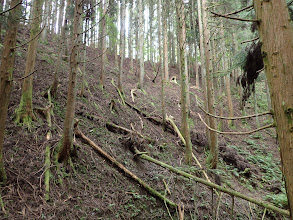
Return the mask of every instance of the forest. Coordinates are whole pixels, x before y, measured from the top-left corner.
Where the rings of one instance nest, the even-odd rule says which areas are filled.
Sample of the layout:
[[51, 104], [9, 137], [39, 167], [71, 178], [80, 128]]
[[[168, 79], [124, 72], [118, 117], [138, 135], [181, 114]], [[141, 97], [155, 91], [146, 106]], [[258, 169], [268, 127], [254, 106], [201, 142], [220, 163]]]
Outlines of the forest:
[[214, 219], [293, 219], [293, 0], [50, 0], [0, 0], [0, 219]]

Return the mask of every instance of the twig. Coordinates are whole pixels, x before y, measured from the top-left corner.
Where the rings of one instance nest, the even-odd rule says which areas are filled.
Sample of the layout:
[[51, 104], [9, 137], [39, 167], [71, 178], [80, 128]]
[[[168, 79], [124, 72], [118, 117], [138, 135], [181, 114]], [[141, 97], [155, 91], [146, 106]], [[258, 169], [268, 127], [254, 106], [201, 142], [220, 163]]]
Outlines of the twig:
[[202, 118], [198, 112], [198, 115], [200, 119], [208, 129], [217, 133], [227, 135], [244, 135], [249, 134], [265, 129], [272, 127], [276, 126], [275, 125], [274, 123], [258, 128], [254, 130], [242, 132], [223, 132], [212, 128], [208, 126]]
[[221, 202], [221, 200], [223, 193], [221, 192], [219, 197], [218, 198], [217, 206], [216, 211], [215, 219], [217, 220], [218, 219], [218, 215], [219, 209]]
[[15, 46], [14, 48], [10, 48], [13, 50], [24, 46], [34, 40], [42, 33], [46, 26], [45, 24], [38, 34], [28, 41], [21, 45]]
[[234, 201], [235, 203], [234, 199], [235, 200], [234, 196], [232, 196], [232, 200], [231, 211], [231, 220], [234, 220]]
[[227, 16], [228, 16], [236, 14], [241, 12], [247, 9], [253, 8], [253, 5], [250, 5], [248, 6], [234, 12], [232, 12], [224, 15]]
[[[192, 179], [198, 182], [207, 186], [211, 187], [228, 194], [232, 196], [235, 196], [241, 198], [245, 200], [263, 207], [282, 214], [288, 216], [290, 216], [290, 212], [287, 210], [279, 208], [275, 206], [268, 202], [262, 201], [248, 196], [240, 193], [234, 190], [230, 189], [224, 187], [208, 181], [185, 172], [173, 167], [165, 163], [155, 159], [145, 154], [140, 155], [141, 158], [156, 164], [173, 172], [177, 174], [185, 177], [189, 179]], [[136, 149], [135, 148], [135, 153], [139, 153], [140, 152]]]
[[[166, 117], [166, 121], [169, 121], [180, 138], [184, 145], [186, 145], [186, 142], [180, 131], [174, 122], [170, 117]], [[195, 161], [201, 170], [201, 171], [207, 180], [207, 181], [211, 182], [207, 174], [203, 169], [203, 168], [200, 163], [199, 161], [193, 153], [192, 152], [192, 156]]]
[[1, 16], [6, 13], [12, 10], [18, 6], [18, 5], [22, 4], [22, 1], [21, 1], [14, 6], [6, 10], [1, 12], [0, 15]]
[[259, 39], [259, 37], [257, 37], [250, 40], [247, 40], [240, 43], [242, 44], [250, 42], [255, 41]]
[[232, 17], [220, 14], [214, 12], [210, 12], [217, 17], [223, 17], [229, 19], [242, 21], [251, 22], [259, 22], [262, 20], [258, 19], [245, 19]]
[[15, 79], [19, 81], [24, 79], [34, 74], [37, 70], [35, 70], [26, 76], [19, 78]]
[[206, 114], [212, 117], [221, 119], [232, 120], [246, 119], [248, 118], [257, 117], [269, 114], [273, 114], [272, 113], [268, 111], [268, 112], [261, 113], [252, 115], [245, 116], [235, 117], [227, 117], [214, 115], [208, 112], [204, 109], [197, 103], [199, 108]]
[[262, 218], [262, 220], [264, 220], [266, 212], [267, 209], [265, 207], [264, 212]]

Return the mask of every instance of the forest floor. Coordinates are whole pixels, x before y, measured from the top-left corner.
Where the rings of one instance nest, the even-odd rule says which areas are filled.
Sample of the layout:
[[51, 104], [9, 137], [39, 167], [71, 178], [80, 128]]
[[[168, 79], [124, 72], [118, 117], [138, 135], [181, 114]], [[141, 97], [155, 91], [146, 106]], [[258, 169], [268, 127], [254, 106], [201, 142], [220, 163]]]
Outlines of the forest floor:
[[[14, 124], [15, 111], [20, 101], [22, 80], [15, 80], [9, 106], [4, 147], [4, 158], [8, 179], [7, 185], [1, 187], [0, 194], [2, 198], [0, 214], [0, 219], [178, 219], [178, 212], [154, 197], [136, 182], [120, 171], [111, 163], [78, 138], [73, 139], [78, 155], [72, 159], [72, 165], [58, 165], [54, 158], [62, 132], [64, 118], [69, 70], [67, 61], [63, 61], [59, 80], [58, 95], [53, 101], [53, 109], [52, 128], [49, 128], [45, 118], [36, 112], [37, 119], [29, 129]], [[209, 187], [177, 175], [161, 167], [139, 158], [132, 153], [128, 145], [134, 145], [142, 151], [147, 151], [148, 155], [186, 172], [204, 178], [195, 162], [190, 166], [184, 165], [184, 147], [177, 135], [170, 132], [164, 132], [161, 125], [155, 124], [129, 106], [124, 105], [113, 83], [117, 86], [118, 68], [113, 54], [107, 53], [106, 76], [105, 87], [103, 91], [99, 85], [100, 59], [92, 60], [99, 55], [99, 50], [87, 47], [87, 58], [90, 62], [86, 63], [86, 97], [79, 97], [81, 76], [78, 76], [78, 85], [75, 116], [79, 119], [79, 129], [94, 142], [128, 169], [152, 187], [176, 203], [184, 206], [184, 219], [211, 219], [215, 216], [219, 219], [231, 219], [232, 197], [226, 194], [215, 194]], [[203, 91], [194, 87], [194, 79], [191, 75], [190, 99], [191, 115], [189, 122], [194, 153], [207, 173], [211, 181], [251, 197], [269, 201], [282, 208], [287, 208], [280, 168], [280, 159], [275, 130], [272, 128], [248, 135], [218, 135], [220, 152], [218, 169], [212, 170], [205, 167], [205, 161], [208, 154], [205, 126], [200, 120], [197, 113], [204, 115], [195, 100], [196, 95], [199, 101], [203, 99]], [[137, 89], [139, 65], [134, 61], [135, 66], [133, 74], [130, 70], [130, 59], [125, 59], [123, 85], [127, 103], [136, 107], [150, 116], [161, 120], [161, 81], [159, 75], [153, 83], [155, 74], [150, 63], [145, 63], [146, 72], [144, 90]], [[44, 108], [49, 105], [46, 93], [52, 82], [54, 67], [58, 52], [56, 37], [49, 36], [48, 41], [40, 43], [37, 54], [36, 69], [33, 88], [33, 104], [35, 108]], [[169, 82], [165, 87], [166, 114], [172, 117], [179, 129], [181, 125], [179, 71], [175, 68], [170, 68], [170, 78], [177, 77], [177, 82]], [[235, 197], [234, 215], [235, 219], [261, 219], [265, 211], [264, 219], [286, 219], [284, 216]], [[108, 121], [150, 137], [154, 142], [150, 144], [126, 134], [113, 132], [105, 125]], [[223, 121], [223, 131], [246, 131], [257, 127], [255, 118], [245, 120], [237, 120], [232, 127]], [[50, 200], [45, 201], [45, 149], [49, 144], [51, 152]], [[15, 79], [21, 78], [24, 74], [26, 49], [18, 49], [14, 74]], [[235, 116], [241, 116], [237, 88], [232, 84], [232, 90]], [[22, 27], [19, 34], [19, 44], [29, 39], [29, 31]], [[254, 114], [253, 102], [247, 104], [246, 114]], [[263, 96], [259, 95], [259, 109], [265, 111]], [[269, 123], [268, 116], [258, 118], [261, 125]], [[228, 107], [224, 96], [224, 114], [228, 116]], [[50, 129], [53, 137], [48, 141], [46, 135]], [[132, 99], [131, 93], [133, 89], [135, 94]]]

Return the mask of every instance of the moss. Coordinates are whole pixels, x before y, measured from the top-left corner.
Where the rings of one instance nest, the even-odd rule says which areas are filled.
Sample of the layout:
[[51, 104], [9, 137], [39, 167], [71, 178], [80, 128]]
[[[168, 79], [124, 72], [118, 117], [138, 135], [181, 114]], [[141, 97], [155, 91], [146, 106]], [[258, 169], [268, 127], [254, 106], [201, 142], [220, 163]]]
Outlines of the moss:
[[28, 90], [22, 93], [20, 104], [18, 108], [16, 110], [16, 117], [15, 122], [19, 125], [24, 125], [28, 127], [31, 127], [31, 125], [34, 115], [33, 116], [32, 99], [32, 88], [31, 86]]

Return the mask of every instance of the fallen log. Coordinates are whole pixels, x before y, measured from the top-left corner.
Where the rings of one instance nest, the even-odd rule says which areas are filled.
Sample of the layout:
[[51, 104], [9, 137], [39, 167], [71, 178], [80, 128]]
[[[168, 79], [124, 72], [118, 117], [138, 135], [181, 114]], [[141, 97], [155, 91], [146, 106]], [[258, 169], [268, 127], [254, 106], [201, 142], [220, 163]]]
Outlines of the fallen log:
[[229, 189], [208, 181], [204, 179], [197, 177], [185, 172], [175, 168], [167, 164], [153, 158], [147, 155], [142, 153], [136, 149], [133, 150], [135, 150], [135, 154], [144, 159], [148, 161], [156, 164], [173, 172], [177, 174], [196, 181], [204, 185], [211, 187], [220, 191], [236, 197], [241, 198], [245, 200], [263, 207], [282, 214], [288, 216], [290, 216], [290, 212], [287, 210], [279, 208], [267, 202], [256, 199], [240, 193], [234, 190]]
[[137, 182], [145, 189], [151, 194], [157, 198], [161, 200], [165, 203], [172, 208], [176, 208], [177, 206], [177, 204], [173, 202], [164, 196], [159, 193], [159, 192], [152, 188], [146, 183], [126, 168], [113, 157], [103, 150], [91, 140], [86, 136], [79, 130], [78, 126], [76, 126], [74, 130], [76, 137], [81, 138], [84, 142], [90, 146], [99, 153], [99, 154], [112, 163], [120, 170], [124, 172], [126, 175], [130, 177]]

